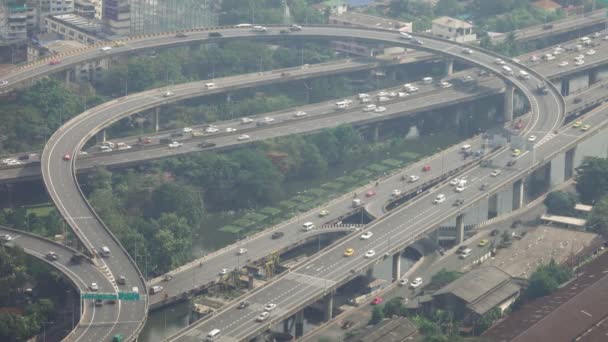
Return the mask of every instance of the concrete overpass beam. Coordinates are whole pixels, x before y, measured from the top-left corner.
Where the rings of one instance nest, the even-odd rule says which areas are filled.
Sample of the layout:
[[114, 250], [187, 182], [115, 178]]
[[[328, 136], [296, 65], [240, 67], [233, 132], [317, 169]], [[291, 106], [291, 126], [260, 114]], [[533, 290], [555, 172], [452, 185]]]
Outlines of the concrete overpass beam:
[[97, 144], [98, 144], [102, 143], [106, 141], [106, 130], [104, 129], [100, 131], [96, 134], [96, 140]]
[[159, 130], [160, 111], [160, 107], [156, 107], [155, 110], [155, 132], [158, 132]]
[[506, 88], [505, 92], [504, 105], [503, 115], [504, 119], [505, 122], [509, 122], [513, 120], [514, 97], [514, 87], [511, 85], [507, 85]]
[[451, 76], [453, 73], [453, 69], [454, 59], [450, 58], [447, 58], [445, 61], [445, 76]]
[[464, 223], [464, 214], [461, 214], [456, 217], [456, 243], [459, 244], [463, 242], [464, 240], [464, 232], [465, 228]]
[[295, 336], [296, 338], [304, 336], [303, 335], [303, 325], [304, 321], [303, 310], [299, 311], [295, 314]]
[[393, 255], [392, 262], [392, 279], [394, 282], [400, 280], [401, 272], [401, 254], [402, 253], [398, 252]]
[[333, 317], [333, 295], [334, 294], [330, 293], [325, 296], [324, 301], [324, 321], [326, 322], [330, 321]]

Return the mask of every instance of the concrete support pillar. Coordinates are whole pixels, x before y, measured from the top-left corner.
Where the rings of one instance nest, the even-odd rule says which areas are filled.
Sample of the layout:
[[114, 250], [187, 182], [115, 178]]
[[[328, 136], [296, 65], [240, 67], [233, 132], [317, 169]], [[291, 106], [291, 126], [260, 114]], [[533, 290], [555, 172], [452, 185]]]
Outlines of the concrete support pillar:
[[226, 102], [229, 103], [231, 102], [231, 94], [232, 93], [228, 92], [226, 94]]
[[372, 138], [374, 142], [377, 142], [379, 139], [380, 129], [381, 123], [379, 122], [375, 124], [373, 128], [373, 136]]
[[456, 243], [459, 244], [463, 242], [464, 240], [464, 214], [461, 214], [456, 217]]
[[388, 72], [388, 76], [390, 80], [396, 81], [397, 79], [397, 74], [396, 70], [393, 69]]
[[288, 318], [283, 321], [283, 333], [288, 333], [290, 332], [289, 325], [289, 318]]
[[401, 254], [402, 253], [398, 252], [397, 253], [393, 255], [392, 262], [392, 279], [394, 282], [399, 280], [401, 275]]
[[561, 90], [562, 96], [568, 96], [570, 92], [569, 90], [570, 86], [570, 80], [568, 77], [564, 77], [561, 81]]
[[159, 125], [160, 107], [156, 107], [155, 110], [155, 132], [158, 132], [159, 130]]
[[106, 141], [106, 130], [104, 129], [100, 131], [96, 134], [96, 142], [99, 144]]
[[371, 268], [366, 271], [366, 276], [369, 280], [373, 279], [373, 268]]
[[333, 317], [333, 295], [334, 294], [330, 293], [325, 296], [324, 300], [324, 321], [326, 322], [330, 321]]
[[449, 58], [445, 60], [445, 76], [451, 76], [453, 73], [453, 69], [454, 59], [450, 58]]
[[302, 337], [303, 335], [303, 325], [304, 321], [303, 310], [299, 311], [295, 314], [295, 337]]
[[71, 69], [67, 69], [66, 71], [65, 69], [65, 81], [66, 85], [69, 85], [71, 81], [71, 71], [72, 71]]
[[504, 114], [503, 112], [505, 122], [509, 122], [513, 120], [513, 115], [514, 87], [511, 85], [507, 85], [506, 88], [505, 92], [504, 105]]
[[524, 183], [523, 179], [520, 179], [513, 184], [513, 203], [512, 208], [513, 210], [517, 210], [523, 207], [524, 195]]
[[251, 290], [254, 288], [254, 278], [250, 273], [248, 276], [248, 289]]
[[597, 83], [598, 79], [598, 71], [597, 69], [593, 69], [589, 71], [589, 86], [593, 85], [593, 84]]

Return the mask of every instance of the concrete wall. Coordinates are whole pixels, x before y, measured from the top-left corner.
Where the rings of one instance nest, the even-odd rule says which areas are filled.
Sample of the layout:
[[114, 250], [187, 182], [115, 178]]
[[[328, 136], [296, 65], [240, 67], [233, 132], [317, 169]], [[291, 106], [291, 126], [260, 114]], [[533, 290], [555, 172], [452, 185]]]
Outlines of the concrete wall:
[[608, 140], [606, 137], [606, 128], [598, 133], [581, 142], [577, 147], [574, 158], [574, 167], [578, 167], [581, 163], [584, 157], [588, 156], [599, 157], [608, 157]]
[[564, 180], [565, 172], [565, 153], [563, 153], [551, 160], [550, 181], [550, 186], [552, 187], [562, 183], [565, 179]]
[[586, 73], [579, 75], [574, 76], [570, 78], [569, 92], [570, 94], [575, 93], [581, 90], [585, 89], [589, 87], [589, 74], [587, 71]]

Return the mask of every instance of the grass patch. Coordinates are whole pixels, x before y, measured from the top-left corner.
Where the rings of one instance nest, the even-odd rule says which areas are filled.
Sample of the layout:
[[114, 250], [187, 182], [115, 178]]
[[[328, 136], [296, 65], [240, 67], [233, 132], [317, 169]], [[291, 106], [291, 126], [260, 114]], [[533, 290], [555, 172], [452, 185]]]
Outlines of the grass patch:
[[351, 173], [351, 176], [360, 179], [369, 177], [371, 174], [372, 173], [365, 169], [359, 169]]
[[256, 223], [261, 222], [267, 219], [267, 216], [263, 215], [259, 213], [254, 212], [250, 212], [243, 216], [243, 219], [245, 219]]
[[282, 211], [280, 209], [272, 207], [266, 207], [262, 209], [259, 212], [267, 216], [272, 217], [279, 215]]
[[322, 184], [321, 187], [324, 189], [331, 190], [335, 191], [340, 189], [344, 186], [339, 182], [335, 181], [334, 182], [330, 182]]
[[279, 201], [279, 206], [285, 209], [290, 210], [291, 210], [297, 207], [298, 205], [299, 204], [295, 202], [290, 200], [285, 200], [280, 202]]
[[354, 184], [358, 180], [351, 176], [343, 176], [341, 177], [340, 177], [336, 180], [344, 184]]
[[323, 196], [327, 194], [327, 191], [326, 191], [322, 189], [316, 188], [308, 191], [308, 193], [314, 196], [319, 197]]
[[55, 207], [53, 205], [48, 204], [41, 206], [29, 207], [25, 210], [27, 210], [27, 215], [31, 214], [32, 213], [39, 217], [41, 217], [48, 216], [51, 212], [55, 211]]
[[366, 169], [367, 169], [377, 173], [384, 172], [390, 169], [389, 168], [380, 164], [373, 164], [366, 167]]
[[419, 158], [420, 156], [420, 154], [415, 152], [406, 151], [399, 154], [400, 157], [406, 160], [415, 160]]
[[240, 219], [234, 221], [233, 224], [240, 227], [244, 228], [248, 228], [254, 225], [255, 223], [255, 222], [248, 220], [244, 218], [240, 218]]
[[403, 162], [399, 160], [393, 159], [387, 159], [380, 162], [383, 164], [392, 168], [396, 168], [402, 166], [403, 164]]
[[241, 232], [243, 229], [243, 228], [232, 225], [228, 225], [219, 229], [219, 231], [223, 232], [228, 233], [236, 234]]

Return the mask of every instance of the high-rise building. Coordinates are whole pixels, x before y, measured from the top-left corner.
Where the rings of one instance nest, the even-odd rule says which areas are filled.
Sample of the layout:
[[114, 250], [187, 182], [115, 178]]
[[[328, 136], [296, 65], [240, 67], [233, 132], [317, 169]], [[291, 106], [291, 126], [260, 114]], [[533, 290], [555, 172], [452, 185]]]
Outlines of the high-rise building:
[[219, 1], [215, 0], [130, 0], [131, 4], [131, 30], [132, 34], [148, 33], [155, 32], [172, 31], [200, 27], [212, 26], [217, 24], [217, 18], [213, 6]]
[[25, 3], [25, 1], [11, 0], [0, 0], [0, 39], [7, 44], [16, 41], [21, 41], [27, 39], [28, 19], [29, 17], [31, 21], [33, 11]]
[[38, 18], [38, 26], [41, 31], [45, 31], [45, 16], [52, 15], [70, 13], [74, 12], [74, 0], [38, 0], [34, 3], [37, 8]]
[[103, 0], [102, 5], [103, 11], [103, 15], [102, 17], [108, 26], [109, 30], [118, 35], [128, 35], [132, 33], [131, 28], [131, 9], [130, 2], [133, 0]]

